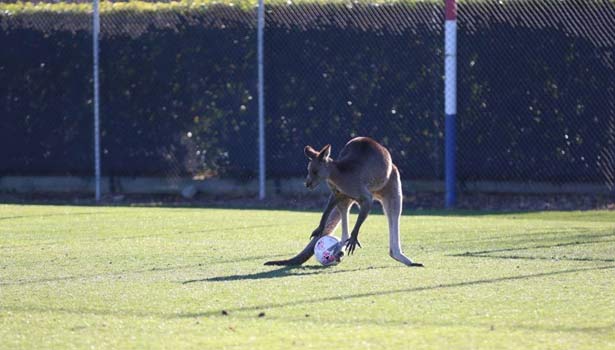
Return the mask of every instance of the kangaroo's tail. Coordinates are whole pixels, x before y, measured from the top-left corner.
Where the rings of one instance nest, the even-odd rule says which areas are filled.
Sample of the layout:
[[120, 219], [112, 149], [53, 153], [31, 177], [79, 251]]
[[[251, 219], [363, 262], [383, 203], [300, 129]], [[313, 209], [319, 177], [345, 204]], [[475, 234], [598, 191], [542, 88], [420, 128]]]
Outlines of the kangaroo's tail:
[[266, 265], [278, 265], [282, 266], [297, 265], [301, 265], [312, 257], [315, 244], [320, 237], [313, 237], [303, 250], [293, 257], [289, 259], [285, 260], [269, 261], [264, 264]]
[[[313, 237], [303, 250], [293, 257], [289, 259], [285, 260], [269, 261], [265, 263], [265, 265], [294, 266], [301, 265], [312, 257], [314, 253], [314, 247], [317, 241], [321, 237]], [[341, 220], [341, 216], [337, 208], [332, 211], [328, 218], [323, 232], [323, 236], [332, 234], [339, 224]]]

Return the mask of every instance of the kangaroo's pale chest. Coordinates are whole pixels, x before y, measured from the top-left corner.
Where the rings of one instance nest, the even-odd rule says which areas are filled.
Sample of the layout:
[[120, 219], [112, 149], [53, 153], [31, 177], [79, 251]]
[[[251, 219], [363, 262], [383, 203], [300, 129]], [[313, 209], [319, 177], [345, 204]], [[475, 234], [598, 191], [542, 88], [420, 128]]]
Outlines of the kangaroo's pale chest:
[[327, 184], [329, 188], [332, 192], [336, 194], [341, 192], [337, 185], [333, 182], [331, 180], [327, 180]]
[[353, 186], [344, 186], [344, 184], [341, 185], [341, 186], [337, 184], [331, 180], [327, 180], [327, 185], [334, 195], [342, 194], [346, 196], [356, 200], [359, 199], [360, 195], [357, 191], [353, 190]]

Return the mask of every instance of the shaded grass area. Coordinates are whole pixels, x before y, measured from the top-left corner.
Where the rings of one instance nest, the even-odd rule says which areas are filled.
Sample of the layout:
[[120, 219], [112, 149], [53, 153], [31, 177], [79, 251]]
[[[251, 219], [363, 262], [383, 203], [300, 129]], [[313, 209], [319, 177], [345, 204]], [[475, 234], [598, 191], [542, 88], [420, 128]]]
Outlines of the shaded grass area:
[[289, 256], [302, 248], [320, 215], [316, 212], [206, 208], [155, 208], [0, 205], [0, 335], [4, 348], [266, 348], [271, 349], [340, 347], [349, 348], [496, 348], [607, 349], [615, 346], [615, 211], [506, 213], [460, 212], [423, 212], [402, 216], [402, 243], [407, 256], [425, 264], [426, 268], [407, 268], [389, 258], [386, 219], [380, 214], [370, 215], [361, 232], [363, 247], [336, 267], [324, 268], [312, 261], [297, 268], [262, 266], [268, 260]]

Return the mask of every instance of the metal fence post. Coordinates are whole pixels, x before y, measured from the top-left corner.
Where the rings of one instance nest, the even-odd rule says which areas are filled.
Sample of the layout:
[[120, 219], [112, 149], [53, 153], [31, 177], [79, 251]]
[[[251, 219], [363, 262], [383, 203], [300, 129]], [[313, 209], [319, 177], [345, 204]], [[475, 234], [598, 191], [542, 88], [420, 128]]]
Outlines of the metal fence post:
[[451, 208], [455, 206], [456, 198], [456, 173], [455, 169], [456, 163], [455, 151], [456, 141], [456, 85], [456, 0], [446, 0], [445, 11], [445, 192], [445, 204], [446, 208]]
[[258, 82], [258, 120], [259, 136], [258, 140], [259, 144], [258, 150], [259, 154], [259, 199], [264, 200], [266, 195], [265, 182], [265, 134], [264, 99], [264, 69], [263, 65], [264, 25], [264, 0], [259, 0], [258, 5], [257, 38]]
[[93, 0], [93, 51], [93, 85], [94, 131], [94, 151], [95, 185], [95, 198], [96, 202], [99, 202], [101, 198], [101, 175], [100, 142], [100, 129], [99, 106], [99, 39], [100, 23], [99, 0]]

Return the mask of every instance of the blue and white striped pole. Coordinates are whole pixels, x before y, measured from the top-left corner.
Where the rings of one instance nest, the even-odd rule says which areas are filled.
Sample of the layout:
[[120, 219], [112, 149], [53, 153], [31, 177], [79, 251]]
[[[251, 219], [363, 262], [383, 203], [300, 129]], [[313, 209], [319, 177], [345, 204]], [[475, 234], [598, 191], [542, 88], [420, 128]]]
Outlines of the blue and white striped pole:
[[456, 105], [456, 36], [457, 29], [456, 16], [456, 0], [446, 0], [445, 7], [445, 192], [445, 208], [454, 208], [456, 200], [456, 174], [455, 170], [456, 162], [455, 152], [456, 140], [456, 128], [455, 124], [457, 110]]

